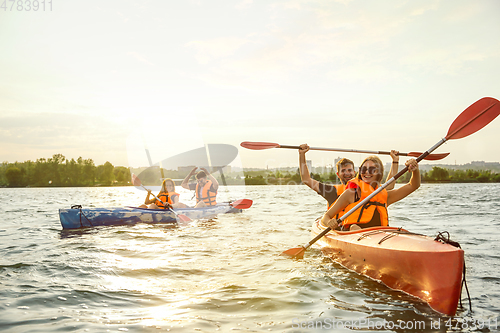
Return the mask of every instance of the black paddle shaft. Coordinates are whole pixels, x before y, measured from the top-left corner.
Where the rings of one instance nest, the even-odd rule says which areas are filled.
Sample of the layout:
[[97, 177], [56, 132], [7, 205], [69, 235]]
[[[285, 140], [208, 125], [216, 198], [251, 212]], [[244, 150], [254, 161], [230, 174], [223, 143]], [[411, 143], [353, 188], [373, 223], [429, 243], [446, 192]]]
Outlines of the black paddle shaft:
[[[356, 153], [360, 153], [358, 152], [372, 154], [386, 155], [390, 155], [391, 153], [387, 151], [378, 151], [362, 150], [350, 149], [332, 148], [328, 148], [310, 147], [311, 150], [335, 151], [339, 152]], [[293, 149], [300, 149], [300, 146], [284, 145], [279, 145], [278, 148]], [[409, 156], [409, 154], [407, 153], [401, 153], [401, 152], [397, 154], [400, 156]], [[423, 157], [430, 155], [428, 154]]]

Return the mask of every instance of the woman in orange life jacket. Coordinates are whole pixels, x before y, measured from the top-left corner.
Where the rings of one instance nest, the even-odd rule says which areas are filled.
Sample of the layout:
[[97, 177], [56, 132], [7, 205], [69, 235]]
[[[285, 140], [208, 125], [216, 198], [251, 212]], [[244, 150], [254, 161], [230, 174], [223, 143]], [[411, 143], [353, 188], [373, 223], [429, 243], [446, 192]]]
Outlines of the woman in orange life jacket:
[[[367, 203], [353, 213], [344, 220], [341, 226], [342, 230], [353, 230], [370, 227], [384, 225], [388, 225], [387, 206], [404, 198], [420, 187], [420, 175], [418, 164], [415, 159], [409, 159], [405, 164], [412, 174], [409, 182], [405, 185], [393, 190], [382, 190]], [[335, 217], [340, 212], [347, 212], [379, 187], [383, 172], [383, 165], [379, 158], [375, 156], [369, 156], [362, 163], [357, 176], [347, 184], [347, 188], [330, 209], [325, 214], [321, 219], [321, 223], [334, 229], [338, 229], [338, 224]]]
[[163, 203], [167, 202], [172, 208], [186, 208], [187, 206], [179, 201], [179, 194], [175, 192], [175, 184], [173, 180], [167, 177], [162, 183], [161, 190], [157, 196], [161, 201], [161, 202], [157, 200], [154, 196], [151, 198], [152, 193], [151, 190], [148, 190], [148, 194], [144, 204], [138, 207], [140, 208], [161, 209], [165, 209], [169, 207]]
[[218, 181], [210, 174], [206, 168], [200, 168], [201, 170], [196, 175], [197, 183], [189, 183], [189, 179], [193, 176], [198, 168], [194, 167], [191, 172], [187, 175], [181, 184], [183, 188], [191, 190], [195, 190], [197, 204], [193, 207], [197, 208], [209, 206], [214, 206], [217, 204], [216, 201], [217, 192], [219, 185]]
[[[305, 155], [311, 148], [306, 144], [301, 144], [299, 151], [299, 168], [302, 182], [327, 200], [327, 209], [329, 209], [341, 194], [344, 192], [347, 182], [355, 177], [354, 164], [350, 159], [343, 158], [337, 162], [336, 167], [337, 171], [336, 174], [342, 184], [332, 184], [322, 183], [310, 177]], [[397, 174], [399, 166], [399, 151], [391, 150], [390, 155], [393, 161], [392, 164], [391, 169], [387, 177], [388, 180]], [[387, 191], [393, 189], [395, 184], [393, 183], [387, 187]]]

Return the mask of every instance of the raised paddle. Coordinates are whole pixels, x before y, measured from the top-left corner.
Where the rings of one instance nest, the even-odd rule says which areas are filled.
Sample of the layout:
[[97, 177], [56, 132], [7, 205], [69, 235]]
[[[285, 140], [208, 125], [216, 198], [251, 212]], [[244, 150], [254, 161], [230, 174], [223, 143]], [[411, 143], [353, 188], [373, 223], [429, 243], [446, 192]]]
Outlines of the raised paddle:
[[[172, 209], [169, 204], [164, 202], [158, 198], [155, 194], [151, 192], [156, 199], [164, 204], [167, 208], [169, 210], [175, 215], [177, 219], [183, 222], [190, 222], [192, 221], [189, 217], [185, 216], [187, 215], [179, 214]], [[138, 177], [134, 174], [132, 174], [132, 181], [134, 185], [135, 186], [139, 186], [143, 187], [147, 192], [148, 190], [142, 183]]]
[[[255, 142], [243, 141], [240, 145], [245, 148], [255, 150], [261, 150], [275, 148], [300, 149], [300, 146], [281, 145], [277, 143], [263, 142]], [[353, 149], [330, 148], [310, 147], [309, 150], [334, 151], [341, 152], [360, 153], [390, 155], [390, 152], [384, 151], [359, 150]], [[439, 153], [437, 154], [430, 154], [424, 158], [427, 160], [439, 160], [446, 157], [451, 153]], [[408, 153], [400, 153], [397, 155], [403, 156], [419, 157], [422, 153], [418, 152], [410, 152]]]
[[[490, 97], [486, 97], [477, 101], [471, 105], [459, 115], [451, 125], [445, 138], [441, 139], [438, 143], [422, 154], [415, 160], [419, 162], [448, 140], [462, 138], [472, 134], [484, 127], [500, 114], [500, 101]], [[386, 187], [408, 171], [407, 165], [406, 167], [363, 200], [336, 221], [341, 222], [346, 218], [362, 206]], [[332, 229], [328, 227], [308, 243], [301, 247], [291, 249], [284, 251], [281, 255], [289, 256], [298, 259], [302, 259], [306, 250], [313, 244]]]

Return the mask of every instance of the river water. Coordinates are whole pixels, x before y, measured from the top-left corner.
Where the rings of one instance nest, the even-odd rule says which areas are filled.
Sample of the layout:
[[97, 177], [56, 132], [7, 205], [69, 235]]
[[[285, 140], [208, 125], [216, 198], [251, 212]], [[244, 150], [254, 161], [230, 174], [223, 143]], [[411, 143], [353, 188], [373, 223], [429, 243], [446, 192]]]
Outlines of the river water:
[[[309, 242], [311, 223], [325, 210], [326, 202], [306, 186], [251, 186], [246, 188], [246, 197], [254, 201], [253, 206], [241, 214], [222, 215], [212, 220], [201, 220], [184, 227], [139, 224], [132, 226], [101, 227], [63, 232], [57, 210], [79, 203], [85, 207], [108, 207], [140, 204], [145, 194], [132, 187], [100, 188], [44, 188], [0, 189], [0, 332], [227, 332], [238, 331], [261, 332], [315, 332], [334, 331], [395, 332], [498, 331], [500, 323], [500, 244], [500, 184], [423, 184], [417, 192], [389, 208], [390, 224], [433, 237], [440, 231], [449, 231], [453, 240], [458, 241], [464, 250], [467, 268], [467, 281], [472, 303], [470, 312], [465, 291], [462, 295], [464, 307], [452, 318], [439, 315], [422, 302], [341, 267], [322, 255], [321, 250], [312, 246], [301, 261], [278, 256], [281, 251]], [[181, 191], [181, 201], [189, 202], [191, 195]]]

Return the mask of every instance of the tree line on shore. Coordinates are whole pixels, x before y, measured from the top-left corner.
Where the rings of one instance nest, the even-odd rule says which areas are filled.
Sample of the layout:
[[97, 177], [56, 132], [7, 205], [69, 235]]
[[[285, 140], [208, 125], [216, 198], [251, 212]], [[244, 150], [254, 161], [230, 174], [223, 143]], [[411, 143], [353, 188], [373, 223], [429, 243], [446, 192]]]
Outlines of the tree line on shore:
[[[490, 170], [472, 170], [474, 169], [461, 170], [449, 169], [435, 166], [429, 171], [421, 171], [421, 181], [429, 183], [438, 182], [443, 183], [450, 182], [461, 183], [474, 182], [483, 183], [500, 182], [500, 173], [495, 173]], [[246, 185], [290, 184], [301, 184], [301, 179], [298, 168], [295, 173], [287, 171], [286, 172], [276, 171], [254, 171], [245, 173], [245, 181]], [[341, 183], [334, 172], [320, 174], [318, 173], [311, 173], [311, 178], [326, 183]], [[396, 181], [399, 183], [405, 183], [409, 181], [411, 174], [407, 172]], [[386, 180], [387, 172], [382, 179]]]
[[0, 166], [0, 186], [19, 187], [23, 187], [30, 186], [34, 187], [93, 186], [125, 185], [129, 184], [131, 178], [129, 169], [125, 167], [115, 167], [109, 161], [97, 167], [92, 159], [84, 159], [80, 156], [77, 160], [73, 159], [67, 159], [61, 154], [56, 154], [49, 158], [41, 158], [34, 161], [17, 162], [13, 163], [3, 162]]
[[[13, 163], [3, 162], [0, 166], [0, 186], [5, 187], [55, 187], [104, 186], [122, 186], [131, 185], [131, 172], [129, 168], [121, 166], [114, 166], [109, 162], [96, 166], [92, 159], [68, 159], [61, 154], [55, 154], [50, 159], [41, 158], [34, 161], [17, 162]], [[272, 170], [244, 171], [244, 175], [232, 174], [225, 175], [217, 173], [213, 173], [221, 184], [234, 185], [257, 185], [302, 184], [298, 168], [296, 172]], [[422, 182], [500, 182], [500, 173], [495, 173], [490, 170], [462, 170], [448, 169], [435, 166], [429, 171], [421, 171]], [[178, 171], [148, 168], [141, 173], [137, 171], [143, 184], [150, 185], [158, 185], [159, 174], [161, 170], [161, 176], [179, 179], [186, 177]], [[322, 182], [340, 183], [336, 175], [332, 170], [331, 172], [322, 174], [311, 173], [311, 177]], [[407, 173], [400, 178], [397, 182], [407, 182], [411, 175]]]

